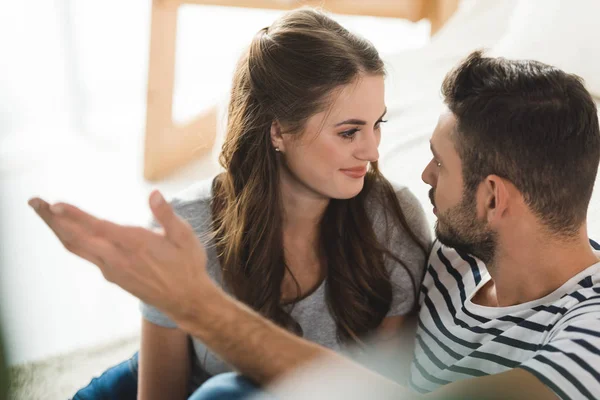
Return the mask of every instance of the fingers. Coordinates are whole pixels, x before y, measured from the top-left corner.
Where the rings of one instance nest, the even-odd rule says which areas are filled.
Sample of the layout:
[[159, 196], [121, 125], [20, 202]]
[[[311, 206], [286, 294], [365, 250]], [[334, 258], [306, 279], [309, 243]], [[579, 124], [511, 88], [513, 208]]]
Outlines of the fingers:
[[116, 249], [135, 251], [144, 239], [140, 234], [143, 228], [126, 227], [96, 218], [72, 205], [61, 203], [52, 205], [39, 198], [33, 198], [28, 203], [54, 233], [67, 250], [101, 267], [107, 259], [115, 260]]
[[50, 210], [50, 205], [42, 199], [38, 198], [33, 198], [28, 201], [28, 203], [34, 210], [44, 221], [52, 230], [51, 222], [53, 214]]
[[74, 226], [67, 227], [63, 226], [65, 222], [57, 219], [52, 211], [51, 205], [43, 200], [38, 198], [34, 198], [29, 201], [29, 204], [64, 245], [68, 248], [75, 237], [79, 234], [78, 229]]
[[76, 244], [71, 245], [63, 242], [63, 244], [67, 250], [83, 259], [84, 259], [94, 264], [99, 267], [105, 277], [106, 277], [106, 270], [111, 264], [110, 260], [114, 261], [117, 257], [113, 253], [117, 253], [118, 250], [105, 241], [92, 237], [91, 237]]
[[38, 208], [36, 211], [53, 230], [57, 233], [55, 228], [59, 222], [64, 223], [68, 221], [73, 224], [78, 226], [80, 231], [84, 231], [91, 236], [99, 238], [103, 238], [110, 242], [115, 246], [125, 248], [132, 251], [143, 245], [144, 236], [144, 228], [124, 226], [105, 220], [97, 218], [90, 214], [72, 205], [64, 203], [57, 203], [52, 206], [40, 199], [32, 199], [32, 202], [38, 202]]
[[[50, 228], [68, 251], [96, 265], [102, 269], [106, 268], [108, 262], [115, 262], [119, 257], [117, 249], [106, 240], [95, 236], [90, 232], [86, 230], [84, 225], [79, 221], [68, 218], [64, 215], [64, 207], [68, 205], [51, 205], [39, 198], [29, 200], [29, 204]], [[124, 257], [121, 253], [120, 258]]]
[[176, 215], [171, 206], [158, 191], [153, 191], [150, 196], [150, 207], [157, 222], [162, 226], [165, 235], [170, 242], [179, 247], [185, 246], [191, 239], [195, 237], [193, 232], [189, 224]]
[[71, 205], [60, 203], [51, 205], [41, 199], [37, 198], [28, 202], [36, 212], [52, 230], [68, 251], [98, 266], [106, 280], [115, 284], [137, 297], [149, 299], [154, 295], [163, 291], [160, 287], [164, 273], [171, 274], [169, 267], [179, 264], [177, 249], [163, 234], [139, 227], [126, 227], [96, 218]]
[[72, 205], [64, 203], [57, 203], [49, 207], [54, 216], [58, 216], [76, 223], [93, 235], [101, 237], [111, 238], [117, 241], [122, 240], [124, 235], [131, 234], [130, 229], [126, 229], [121, 225], [113, 223], [109, 221], [97, 218], [90, 214]]
[[68, 251], [98, 266], [106, 280], [116, 284], [133, 295], [153, 304], [161, 304], [167, 309], [173, 310], [178, 297], [177, 292], [181, 286], [190, 285], [197, 279], [202, 279], [201, 273], [206, 263], [206, 254], [189, 224], [178, 217], [170, 206], [159, 193], [155, 192], [151, 198], [151, 207], [157, 221], [163, 227], [154, 231], [138, 227], [127, 227], [97, 218], [69, 204], [61, 203], [51, 205], [39, 198], [31, 199], [29, 203], [60, 240]]

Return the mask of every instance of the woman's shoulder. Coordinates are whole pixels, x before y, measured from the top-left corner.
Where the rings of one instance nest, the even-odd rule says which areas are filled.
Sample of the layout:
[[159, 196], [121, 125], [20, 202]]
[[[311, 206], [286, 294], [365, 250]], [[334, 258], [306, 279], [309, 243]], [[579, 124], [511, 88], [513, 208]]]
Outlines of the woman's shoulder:
[[214, 230], [212, 214], [213, 184], [216, 177], [212, 177], [208, 179], [199, 181], [194, 183], [177, 193], [171, 198], [170, 202], [176, 214], [190, 224], [199, 239], [206, 248], [208, 261], [207, 266], [208, 273], [215, 282], [220, 285], [222, 281], [219, 262], [214, 246], [214, 238], [212, 234]]
[[374, 229], [379, 236], [387, 237], [400, 235], [403, 236], [407, 233], [396, 217], [394, 206], [390, 201], [394, 199], [390, 194], [390, 189], [395, 196], [401, 212], [407, 224], [410, 229], [427, 248], [431, 240], [430, 230], [422, 205], [410, 189], [406, 186], [394, 181], [383, 180], [377, 182], [369, 196], [369, 200], [367, 204], [369, 208], [369, 213], [372, 217]]
[[392, 181], [389, 181], [392, 187], [403, 212], [405, 213], [408, 220], [416, 218], [420, 220], [424, 217], [424, 213], [423, 206], [412, 191], [406, 186]]
[[215, 178], [212, 178], [195, 182], [189, 186], [175, 194], [169, 201], [172, 206], [175, 213], [192, 225], [195, 229], [201, 226], [204, 228], [205, 222], [209, 220], [211, 216], [211, 202], [213, 195], [213, 182]]
[[408, 213], [423, 212], [422, 206], [416, 197], [407, 186], [394, 181], [390, 181], [386, 179], [376, 181], [372, 190], [368, 197], [368, 206], [371, 210], [370, 211], [376, 214], [387, 214], [391, 206], [387, 200], [389, 195], [390, 189], [394, 194], [403, 212]]
[[213, 192], [212, 188], [215, 177], [209, 178], [195, 182], [184, 189], [178, 192], [172, 197], [171, 202], [174, 205], [182, 205], [194, 203], [210, 201], [212, 197]]

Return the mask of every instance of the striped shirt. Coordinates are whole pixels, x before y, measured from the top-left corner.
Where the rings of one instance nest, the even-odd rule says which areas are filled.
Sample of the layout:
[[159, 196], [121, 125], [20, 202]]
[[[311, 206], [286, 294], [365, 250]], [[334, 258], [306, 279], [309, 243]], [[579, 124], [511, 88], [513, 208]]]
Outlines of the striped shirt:
[[[410, 384], [413, 390], [423, 393], [433, 391], [443, 385], [464, 379], [499, 373], [518, 367], [531, 373], [563, 399], [600, 399], [600, 261], [573, 277], [553, 293], [535, 301], [508, 307], [486, 307], [472, 303], [471, 298], [491, 277], [481, 261], [436, 242], [432, 251], [420, 294], [420, 310], [414, 358], [411, 367]], [[591, 243], [600, 257], [600, 247], [596, 242]]]

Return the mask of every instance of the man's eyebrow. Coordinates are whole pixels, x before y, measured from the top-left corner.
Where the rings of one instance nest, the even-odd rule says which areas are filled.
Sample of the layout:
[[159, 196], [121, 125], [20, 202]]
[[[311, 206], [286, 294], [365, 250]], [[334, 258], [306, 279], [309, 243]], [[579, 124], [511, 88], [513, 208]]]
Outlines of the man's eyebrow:
[[[348, 119], [336, 124], [335, 127], [337, 127], [343, 125], [366, 125], [366, 121], [357, 119]], [[386, 108], [381, 116], [378, 120], [380, 120], [384, 117], [387, 112], [387, 108]]]

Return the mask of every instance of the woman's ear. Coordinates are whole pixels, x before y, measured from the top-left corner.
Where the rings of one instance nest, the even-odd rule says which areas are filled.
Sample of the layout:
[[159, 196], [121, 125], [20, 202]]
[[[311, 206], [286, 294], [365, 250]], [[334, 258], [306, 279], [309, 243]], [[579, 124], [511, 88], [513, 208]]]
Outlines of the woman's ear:
[[278, 152], [284, 152], [285, 150], [284, 140], [283, 139], [281, 126], [278, 121], [273, 121], [270, 130], [271, 141], [273, 146], [274, 150]]

